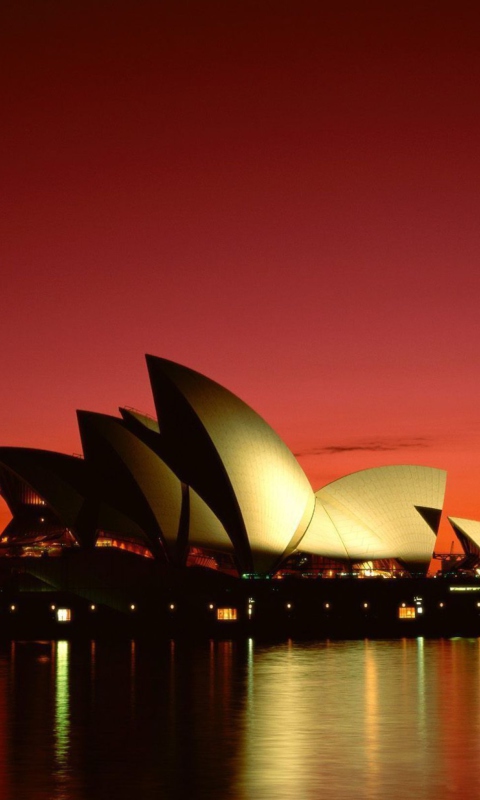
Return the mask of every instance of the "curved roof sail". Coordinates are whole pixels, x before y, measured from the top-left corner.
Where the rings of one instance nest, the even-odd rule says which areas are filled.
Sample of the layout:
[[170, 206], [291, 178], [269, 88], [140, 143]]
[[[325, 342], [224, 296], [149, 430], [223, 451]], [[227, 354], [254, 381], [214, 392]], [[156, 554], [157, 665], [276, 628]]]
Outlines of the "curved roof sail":
[[436, 539], [445, 490], [446, 474], [443, 470], [415, 465], [394, 465], [367, 469], [354, 473], [331, 483], [316, 492], [316, 508], [313, 520], [297, 548], [303, 551], [341, 559], [360, 560], [395, 558], [409, 565], [429, 564]]
[[146, 356], [162, 438], [177, 461], [177, 474], [199, 494], [220, 520], [234, 543], [241, 567], [245, 571], [267, 571], [304, 531], [313, 512], [314, 498], [310, 484], [294, 456], [276, 433], [254, 410], [224, 387], [197, 372], [165, 359]]

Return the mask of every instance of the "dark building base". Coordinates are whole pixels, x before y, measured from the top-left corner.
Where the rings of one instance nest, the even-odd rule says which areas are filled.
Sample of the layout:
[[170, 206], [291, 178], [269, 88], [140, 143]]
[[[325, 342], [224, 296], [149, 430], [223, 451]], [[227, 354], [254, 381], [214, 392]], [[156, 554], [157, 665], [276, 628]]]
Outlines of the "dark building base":
[[96, 552], [77, 551], [57, 559], [2, 559], [0, 565], [0, 638], [49, 638], [126, 636], [159, 639], [175, 637], [254, 637], [259, 639], [312, 638], [363, 638], [480, 636], [480, 580], [466, 577], [406, 578], [397, 579], [344, 577], [333, 579], [237, 579], [205, 569], [174, 570], [154, 561], [118, 551]]

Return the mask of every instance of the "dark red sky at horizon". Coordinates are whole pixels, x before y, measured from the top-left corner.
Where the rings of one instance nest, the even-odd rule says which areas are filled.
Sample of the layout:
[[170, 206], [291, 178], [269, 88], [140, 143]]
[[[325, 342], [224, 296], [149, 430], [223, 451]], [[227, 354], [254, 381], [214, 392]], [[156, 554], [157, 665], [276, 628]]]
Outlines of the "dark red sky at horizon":
[[[421, 463], [448, 469], [447, 514], [480, 519], [480, 413], [478, 407], [479, 193], [479, 14], [472, 4], [255, 2], [47, 1], [5, 3], [1, 12], [3, 198], [0, 219], [2, 325], [0, 444], [80, 451], [74, 409], [85, 408], [114, 414], [119, 404], [154, 411], [143, 356], [147, 351], [196, 368], [234, 391], [267, 419], [299, 457], [315, 489], [353, 470], [388, 463]], [[451, 533], [443, 526], [446, 547]]]

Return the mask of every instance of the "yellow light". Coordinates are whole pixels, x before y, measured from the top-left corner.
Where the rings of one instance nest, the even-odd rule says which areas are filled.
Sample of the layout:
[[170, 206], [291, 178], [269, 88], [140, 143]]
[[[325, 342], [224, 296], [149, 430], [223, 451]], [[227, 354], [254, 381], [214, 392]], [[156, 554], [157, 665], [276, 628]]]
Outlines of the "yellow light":
[[330, 603], [325, 603], [325, 608], [328, 609], [330, 608]]
[[[442, 602], [440, 602], [439, 605], [440, 608], [443, 608], [444, 607], [444, 603]], [[479, 605], [480, 605], [480, 604], [476, 604]]]
[[286, 606], [287, 609], [291, 609], [292, 608], [292, 604], [291, 603], [287, 603]]
[[417, 610], [414, 606], [407, 607], [403, 604], [398, 610], [398, 615], [399, 619], [415, 619]]
[[369, 605], [366, 601], [363, 605], [363, 606], [366, 610], [369, 606]]
[[130, 603], [130, 609], [131, 611], [135, 611], [136, 609], [136, 605], [132, 603], [131, 605]]
[[213, 610], [214, 608], [214, 604], [210, 603], [208, 607], [209, 607], [210, 610]]
[[479, 592], [480, 590], [480, 586], [450, 586], [448, 591], [455, 592]]
[[10, 609], [12, 612], [16, 610], [16, 606], [12, 604], [10, 607]]
[[55, 611], [56, 607], [53, 603], [51, 606], [52, 607], [50, 607], [52, 611]]
[[237, 620], [237, 608], [217, 608], [217, 620], [228, 621], [233, 621]]
[[90, 606], [90, 610], [93, 611], [97, 610], [96, 609], [96, 605], [95, 604], [91, 604]]
[[175, 610], [175, 604], [171, 603], [169, 606], [170, 610], [173, 610], [171, 611]]

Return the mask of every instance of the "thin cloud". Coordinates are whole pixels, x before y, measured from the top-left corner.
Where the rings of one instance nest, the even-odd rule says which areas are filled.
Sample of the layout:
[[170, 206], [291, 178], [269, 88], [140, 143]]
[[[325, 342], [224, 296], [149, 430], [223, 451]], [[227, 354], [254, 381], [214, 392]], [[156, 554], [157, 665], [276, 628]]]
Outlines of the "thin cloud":
[[299, 457], [310, 455], [335, 454], [350, 452], [390, 452], [398, 450], [420, 448], [426, 448], [431, 445], [431, 441], [425, 437], [419, 437], [406, 440], [404, 439], [375, 440], [361, 443], [356, 443], [341, 445], [327, 445], [308, 448], [294, 454]]

